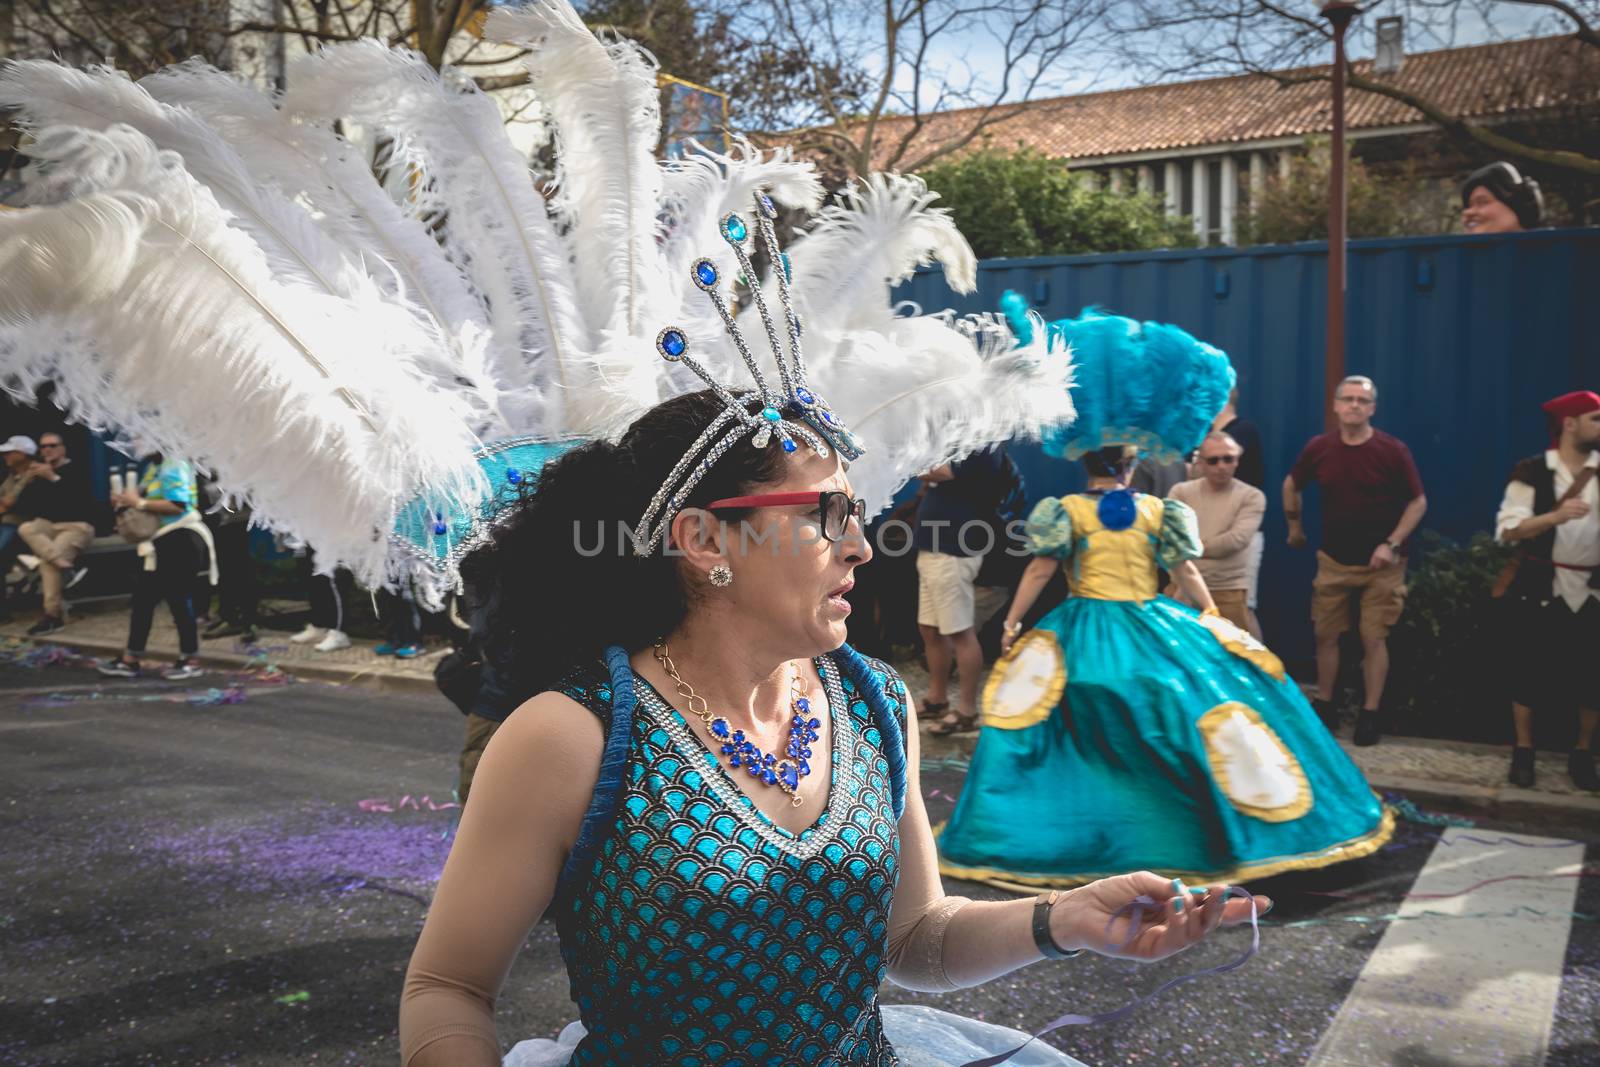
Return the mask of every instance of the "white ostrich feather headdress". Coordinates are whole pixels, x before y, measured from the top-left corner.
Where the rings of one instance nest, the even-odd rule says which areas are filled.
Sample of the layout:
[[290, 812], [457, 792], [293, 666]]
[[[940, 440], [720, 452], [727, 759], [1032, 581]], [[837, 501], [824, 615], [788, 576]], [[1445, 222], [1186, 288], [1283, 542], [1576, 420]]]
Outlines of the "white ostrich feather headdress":
[[[524, 62], [556, 143], [556, 179], [544, 193], [507, 135], [498, 106], [467, 78], [372, 41], [333, 46], [292, 65], [287, 93], [273, 98], [193, 61], [133, 83], [117, 72], [26, 60], [0, 68], [0, 103], [35, 135], [29, 154], [44, 165], [35, 205], [0, 215], [0, 385], [26, 396], [47, 380], [74, 419], [139, 438], [211, 470], [224, 490], [252, 506], [256, 521], [316, 545], [322, 566], [347, 565], [369, 585], [411, 578], [430, 602], [455, 585], [458, 561], [551, 458], [578, 441], [615, 436], [656, 403], [707, 382], [742, 401], [733, 379], [790, 417], [780, 426], [738, 404], [722, 426], [855, 456], [851, 477], [875, 513], [916, 473], [987, 445], [1070, 421], [1068, 357], [1040, 329], [1020, 348], [1000, 321], [896, 313], [888, 291], [924, 262], [940, 261], [957, 290], [973, 287], [972, 252], [918, 178], [876, 174], [857, 184], [781, 254], [771, 224], [778, 207], [815, 213], [823, 192], [811, 165], [742, 145], [664, 163], [653, 158], [660, 125], [654, 62], [631, 43], [597, 39], [565, 0], [541, 0], [491, 13], [486, 36], [529, 49]], [[728, 229], [730, 214], [767, 247], [772, 268], [764, 281]], [[742, 271], [754, 298], [738, 315], [707, 293]], [[381, 183], [360, 143], [337, 132], [351, 125], [388, 146]], [[768, 335], [771, 357], [745, 345], [740, 328]], [[668, 486], [651, 524], [659, 528], [680, 485]]]

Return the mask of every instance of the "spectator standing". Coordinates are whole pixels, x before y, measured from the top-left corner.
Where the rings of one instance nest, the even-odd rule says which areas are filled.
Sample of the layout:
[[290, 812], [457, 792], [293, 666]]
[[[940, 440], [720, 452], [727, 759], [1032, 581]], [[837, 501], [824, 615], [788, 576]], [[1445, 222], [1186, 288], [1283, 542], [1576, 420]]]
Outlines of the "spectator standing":
[[1188, 479], [1190, 475], [1188, 462], [1180, 458], [1165, 462], [1161, 462], [1145, 459], [1140, 461], [1134, 469], [1128, 480], [1128, 487], [1136, 492], [1162, 498], [1167, 497], [1173, 487]]
[[95, 537], [94, 519], [97, 507], [87, 466], [72, 462], [60, 433], [44, 433], [39, 440], [40, 460], [30, 466], [33, 477], [19, 501], [18, 510], [30, 516], [17, 527], [19, 536], [40, 560], [39, 568], [44, 614], [27, 633], [37, 636], [60, 630], [65, 626], [64, 590], [80, 581], [86, 569], [76, 565], [79, 556]]
[[152, 538], [137, 545], [143, 566], [137, 578], [132, 603], [127, 651], [98, 667], [102, 676], [138, 679], [142, 673], [142, 661], [157, 604], [165, 599], [178, 632], [180, 656], [172, 667], [162, 672], [167, 680], [185, 680], [202, 675], [197, 658], [199, 643], [193, 596], [196, 575], [204, 566], [216, 579], [208, 533], [197, 508], [196, 483], [191, 464], [156, 454], [146, 457], [146, 467], [137, 487], [112, 496], [114, 508], [133, 508], [158, 515], [160, 524]]
[[[984, 665], [976, 618], [976, 583], [985, 552], [993, 546], [993, 529], [988, 523], [1005, 488], [1002, 452], [997, 448], [978, 452], [956, 463], [942, 465], [922, 475], [924, 491], [918, 506], [914, 536], [918, 577], [918, 623], [930, 675], [927, 693], [919, 703], [934, 734], [943, 735], [977, 729], [977, 687]], [[958, 698], [953, 707], [947, 694], [952, 660], [959, 674]]]
[[422, 619], [412, 591], [407, 587], [398, 592], [380, 590], [377, 597], [380, 619], [386, 627], [386, 640], [375, 647], [374, 652], [381, 657], [391, 655], [399, 659], [412, 659], [421, 654], [420, 638]]
[[[1260, 432], [1254, 423], [1238, 415], [1238, 390], [1236, 386], [1230, 392], [1228, 402], [1213, 424], [1213, 429], [1227, 434], [1243, 449], [1236, 470], [1236, 479], [1265, 492], [1267, 487], [1264, 454]], [[1257, 614], [1260, 569], [1264, 555], [1265, 539], [1264, 531], [1258, 530], [1249, 547], [1246, 558], [1247, 572], [1247, 606], [1255, 625], [1252, 632], [1258, 639], [1262, 639]]]
[[[254, 559], [250, 549], [250, 509], [242, 504], [235, 506], [221, 494], [215, 482], [205, 478], [200, 487], [207, 501], [206, 525], [211, 529], [217, 553], [219, 576], [217, 617], [201, 632], [204, 639], [240, 636], [247, 642], [255, 642], [259, 591]], [[209, 589], [203, 594], [209, 598]]]
[[1542, 405], [1550, 421], [1553, 447], [1515, 465], [1496, 519], [1496, 538], [1503, 543], [1520, 545], [1509, 587], [1496, 586], [1509, 597], [1514, 639], [1519, 650], [1509, 661], [1515, 739], [1509, 777], [1513, 784], [1529, 788], [1536, 782], [1532, 724], [1534, 708], [1578, 709], [1577, 743], [1569, 756], [1569, 775], [1578, 789], [1600, 789], [1592, 749], [1600, 712], [1588, 658], [1600, 644], [1600, 508], [1600, 488], [1594, 475], [1600, 463], [1600, 395], [1575, 391]]
[[[1260, 635], [1248, 605], [1249, 557], [1265, 512], [1265, 497], [1261, 490], [1238, 479], [1235, 474], [1244, 449], [1229, 434], [1213, 431], [1202, 441], [1198, 459], [1202, 477], [1180, 483], [1171, 490], [1169, 497], [1187, 505], [1196, 515], [1203, 552], [1195, 562], [1220, 614], [1243, 630]], [[1170, 588], [1167, 595], [1178, 596], [1178, 589]]]
[[354, 579], [350, 571], [338, 567], [330, 574], [319, 574], [316, 570], [314, 549], [306, 549], [306, 565], [310, 573], [309, 582], [310, 621], [303, 630], [288, 639], [297, 644], [315, 642], [313, 650], [326, 653], [350, 647], [351, 641], [343, 629], [346, 622], [345, 607], [353, 591]]
[[1489, 164], [1470, 175], [1462, 185], [1462, 223], [1464, 231], [1471, 234], [1515, 233], [1540, 226], [1543, 221], [1543, 201], [1538, 182], [1522, 175], [1514, 165], [1503, 161]]
[[1376, 744], [1380, 738], [1378, 714], [1389, 665], [1386, 636], [1404, 611], [1405, 545], [1425, 514], [1427, 505], [1423, 485], [1407, 445], [1372, 426], [1379, 392], [1370, 377], [1350, 376], [1339, 384], [1333, 402], [1338, 428], [1309, 440], [1282, 486], [1290, 547], [1303, 547], [1308, 543], [1301, 521], [1301, 492], [1313, 482], [1321, 487], [1323, 527], [1311, 611], [1316, 637], [1317, 675], [1316, 711], [1331, 730], [1339, 717], [1333, 701], [1340, 660], [1340, 638], [1350, 627], [1351, 598], [1359, 596], [1365, 696], [1353, 739], [1358, 746]]

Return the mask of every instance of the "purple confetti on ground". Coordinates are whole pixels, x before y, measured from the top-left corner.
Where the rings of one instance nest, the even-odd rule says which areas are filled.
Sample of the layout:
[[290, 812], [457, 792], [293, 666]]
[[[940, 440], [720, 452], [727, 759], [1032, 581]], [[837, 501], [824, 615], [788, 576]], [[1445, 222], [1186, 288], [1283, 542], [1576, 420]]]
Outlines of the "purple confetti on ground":
[[192, 868], [222, 868], [238, 875], [282, 882], [321, 882], [332, 874], [371, 879], [402, 879], [432, 883], [439, 877], [451, 843], [440, 838], [436, 824], [386, 822], [336, 824], [301, 834], [267, 827], [249, 827], [233, 830], [210, 828], [153, 839], [151, 847]]

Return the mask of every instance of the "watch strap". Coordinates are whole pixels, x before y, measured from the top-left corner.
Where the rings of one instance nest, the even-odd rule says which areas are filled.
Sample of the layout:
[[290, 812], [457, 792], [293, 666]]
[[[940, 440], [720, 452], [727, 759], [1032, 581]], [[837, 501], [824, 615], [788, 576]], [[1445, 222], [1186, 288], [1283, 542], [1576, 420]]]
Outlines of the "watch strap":
[[1072, 958], [1080, 954], [1081, 950], [1064, 950], [1056, 943], [1050, 930], [1049, 920], [1053, 906], [1060, 897], [1059, 891], [1052, 890], [1047, 893], [1040, 894], [1036, 899], [1032, 914], [1032, 933], [1036, 944], [1045, 958], [1052, 959]]

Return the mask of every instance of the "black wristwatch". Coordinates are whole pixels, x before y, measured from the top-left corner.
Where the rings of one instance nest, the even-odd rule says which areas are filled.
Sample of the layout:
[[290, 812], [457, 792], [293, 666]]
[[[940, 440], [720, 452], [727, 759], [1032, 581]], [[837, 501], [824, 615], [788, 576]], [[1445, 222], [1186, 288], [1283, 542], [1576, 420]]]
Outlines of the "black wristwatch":
[[1046, 959], [1064, 959], [1078, 956], [1082, 950], [1064, 950], [1056, 943], [1050, 930], [1049, 920], [1052, 908], [1060, 896], [1059, 891], [1053, 890], [1037, 896], [1032, 917], [1032, 933], [1036, 944]]
[[1402, 543], [1390, 540], [1385, 542], [1386, 546], [1390, 548], [1392, 552], [1398, 555], [1401, 553], [1402, 547]]

